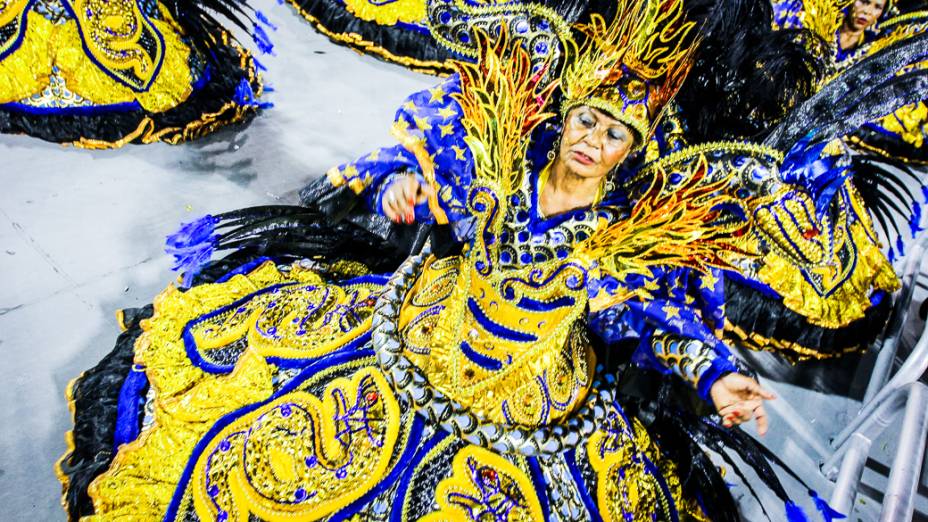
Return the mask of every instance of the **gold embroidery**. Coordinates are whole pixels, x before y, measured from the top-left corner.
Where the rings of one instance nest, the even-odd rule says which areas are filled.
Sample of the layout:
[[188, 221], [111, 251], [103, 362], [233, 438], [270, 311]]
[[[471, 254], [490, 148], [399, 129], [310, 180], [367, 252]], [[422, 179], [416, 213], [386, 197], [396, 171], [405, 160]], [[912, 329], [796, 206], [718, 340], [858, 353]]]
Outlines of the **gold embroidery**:
[[[868, 222], [855, 221], [849, 224], [842, 223], [835, 235], [836, 241], [833, 253], [825, 259], [826, 263], [813, 268], [813, 272], [808, 278], [802, 271], [802, 267], [772, 251], [764, 257], [758, 278], [782, 296], [784, 305], [803, 316], [812, 324], [829, 328], [840, 328], [864, 316], [870, 305], [870, 295], [875, 290], [894, 291], [900, 285], [891, 265], [867, 232], [872, 229]], [[865, 216], [863, 207], [857, 207], [857, 216]], [[855, 194], [851, 198], [854, 205], [860, 205]]]
[[[0, 103], [15, 102], [41, 92], [48, 83], [53, 61], [52, 35], [55, 30], [54, 25], [44, 17], [34, 12], [30, 11], [24, 15], [28, 28], [19, 47], [0, 61]], [[3, 13], [3, 16], [17, 14], [10, 5]]]
[[316, 520], [342, 508], [363, 495], [381, 480], [389, 465], [400, 431], [400, 408], [391, 388], [378, 369], [367, 367], [359, 370], [351, 377], [335, 379], [327, 385], [322, 398], [300, 391], [287, 394], [238, 419], [214, 437], [196, 463], [192, 480], [194, 508], [201, 519], [215, 520], [218, 516], [245, 522], [253, 514], [266, 521]]
[[214, 310], [228, 305], [260, 289], [283, 283], [311, 283], [319, 280], [314, 273], [294, 267], [286, 275], [277, 270], [273, 263], [267, 262], [246, 275], [236, 275], [224, 283], [200, 285], [183, 292], [171, 286], [155, 298], [155, 315], [141, 323], [144, 332], [135, 344], [136, 363], [144, 366], [154, 394], [154, 425], [143, 432], [137, 440], [121, 447], [108, 471], [96, 479], [88, 489], [98, 515], [90, 520], [109, 520], [122, 515], [130, 515], [144, 519], [156, 519], [162, 516], [195, 444], [220, 416], [249, 404], [266, 399], [272, 391], [273, 371], [256, 347], [245, 349], [231, 373], [219, 376], [208, 374], [192, 364], [187, 354], [182, 333], [189, 322]]
[[[113, 80], [84, 53], [82, 41], [77, 24], [65, 24], [57, 28], [52, 46], [57, 52], [55, 63], [73, 92], [100, 105], [138, 101], [143, 108], [152, 112], [161, 112], [174, 107], [188, 98], [192, 91], [191, 76], [188, 64], [190, 49], [181, 41], [180, 36], [174, 29], [168, 12], [162, 8], [162, 15], [169, 21], [152, 20], [151, 24], [164, 37], [163, 63], [150, 85], [139, 91], [134, 90]], [[139, 55], [138, 60], [146, 61]], [[113, 68], [120, 63], [114, 62]]]
[[373, 2], [369, 0], [345, 0], [345, 8], [360, 19], [376, 22], [381, 25], [394, 25], [398, 22], [412, 23], [421, 22], [425, 19], [426, 12], [425, 7], [425, 0], [399, 0], [391, 2]]
[[101, 68], [135, 91], [145, 91], [156, 74], [164, 53], [161, 40], [162, 34], [140, 11], [138, 4], [131, 0], [73, 0], [73, 8], [78, 26], [83, 37], [84, 48], [88, 50]]
[[[662, 461], [659, 451], [650, 439], [646, 431], [637, 419], [632, 418], [630, 427], [619, 412], [614, 409], [608, 413], [607, 424], [595, 432], [586, 443], [586, 451], [591, 465], [597, 476], [596, 499], [600, 514], [605, 522], [622, 522], [631, 517], [635, 519], [671, 519], [672, 510], [680, 503], [682, 493], [674, 466], [668, 461]], [[670, 495], [669, 499], [655, 476], [659, 472], [665, 477], [674, 479], [666, 482]]]
[[439, 510], [421, 518], [419, 522], [442, 522], [450, 520], [482, 520], [533, 521], [544, 520], [543, 512], [533, 484], [525, 472], [512, 462], [482, 447], [467, 445], [456, 454], [452, 463], [452, 475], [439, 483], [435, 494]]

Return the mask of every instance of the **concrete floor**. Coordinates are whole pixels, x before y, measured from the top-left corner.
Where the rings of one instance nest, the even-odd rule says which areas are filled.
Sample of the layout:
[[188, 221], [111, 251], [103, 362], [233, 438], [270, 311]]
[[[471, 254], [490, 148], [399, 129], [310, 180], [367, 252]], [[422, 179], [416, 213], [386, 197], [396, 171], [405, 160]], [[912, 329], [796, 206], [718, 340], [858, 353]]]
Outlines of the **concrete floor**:
[[[431, 85], [435, 80], [338, 48], [313, 30], [289, 8], [270, 0], [256, 0], [255, 4], [280, 28], [272, 34], [277, 55], [260, 57], [269, 70], [264, 76], [277, 91], [267, 97], [276, 105], [245, 128], [227, 130], [185, 146], [132, 146], [114, 151], [89, 151], [63, 147], [24, 137], [0, 135], [0, 351], [5, 356], [0, 368], [0, 492], [1, 520], [62, 520], [60, 489], [52, 465], [65, 449], [63, 437], [71, 422], [63, 392], [69, 380], [94, 364], [110, 350], [118, 330], [114, 317], [116, 309], [144, 305], [173, 279], [169, 258], [162, 250], [163, 238], [181, 223], [207, 213], [276, 202], [294, 203], [300, 187], [332, 166], [391, 142], [388, 131], [393, 112], [407, 94]], [[828, 405], [815, 409], [825, 425], [836, 425], [855, 405], [787, 388], [780, 390], [793, 403]], [[774, 426], [769, 440], [779, 447], [788, 447], [789, 434]], [[776, 521], [782, 512], [771, 504], [771, 514]], [[796, 464], [814, 474], [813, 463]], [[814, 516], [815, 510], [806, 502], [807, 512]]]

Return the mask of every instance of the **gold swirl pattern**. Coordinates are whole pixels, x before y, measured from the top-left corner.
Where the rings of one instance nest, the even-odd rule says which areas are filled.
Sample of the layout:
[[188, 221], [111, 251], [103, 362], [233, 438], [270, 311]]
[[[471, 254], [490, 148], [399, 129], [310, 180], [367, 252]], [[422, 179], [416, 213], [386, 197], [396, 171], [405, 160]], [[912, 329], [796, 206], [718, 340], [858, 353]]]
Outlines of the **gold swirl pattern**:
[[218, 418], [241, 407], [268, 399], [273, 389], [273, 369], [255, 349], [244, 349], [231, 373], [218, 376], [207, 373], [192, 363], [187, 354], [183, 339], [184, 328], [190, 322], [218, 308], [225, 307], [252, 294], [258, 289], [288, 283], [305, 284], [319, 282], [319, 275], [295, 265], [287, 274], [280, 272], [272, 262], [267, 262], [246, 275], [237, 275], [223, 283], [201, 285], [182, 292], [171, 285], [154, 300], [154, 317], [142, 322], [143, 333], [135, 345], [135, 363], [146, 367], [146, 374], [154, 393], [154, 424], [135, 441], [121, 447], [108, 471], [97, 478], [88, 489], [97, 515], [89, 520], [111, 520], [124, 515], [144, 520], [161, 519], [194, 446]]
[[[636, 418], [632, 418], [630, 426], [619, 411], [611, 407], [604, 425], [594, 433], [586, 443], [586, 451], [591, 465], [597, 476], [596, 500], [604, 522], [622, 522], [629, 519], [662, 520], [671, 520], [674, 506], [682, 507], [692, 515], [700, 516], [699, 510], [682, 502], [682, 491], [671, 462], [662, 459], [658, 449], [651, 440], [645, 429]], [[658, 473], [667, 479], [662, 486], [657, 477]]]
[[72, 0], [72, 6], [85, 46], [102, 69], [123, 84], [136, 92], [147, 91], [163, 60], [165, 51], [161, 33], [140, 10], [136, 0]]
[[[427, 374], [431, 385], [482, 417], [500, 423], [536, 426], [556, 421], [571, 412], [586, 395], [596, 361], [582, 327], [575, 326], [585, 307], [585, 288], [577, 282], [584, 276], [572, 268], [560, 270], [562, 262], [550, 262], [520, 271], [506, 271], [506, 281], [491, 282], [477, 274], [471, 266], [432, 258], [428, 260], [400, 313], [400, 327], [404, 335], [406, 356]], [[539, 304], [532, 310], [528, 302]]]
[[[34, 11], [16, 13], [12, 7], [21, 6], [19, 2], [7, 5], [0, 15], [6, 17], [15, 14], [23, 19], [28, 28], [19, 46], [0, 61], [0, 103], [19, 102], [38, 95], [51, 86], [50, 75], [55, 67], [73, 95], [94, 105], [104, 105], [137, 102], [145, 109], [152, 112], [162, 112], [176, 106], [187, 99], [192, 91], [192, 77], [188, 61], [191, 51], [183, 42], [168, 11], [159, 6], [161, 19], [146, 20], [138, 10], [138, 6], [130, 0], [102, 3], [100, 14], [87, 19], [87, 8], [96, 13], [97, 4], [77, 2], [73, 5], [83, 17], [81, 26], [73, 20], [57, 25]], [[97, 43], [92, 38], [101, 34], [108, 36]], [[114, 59], [106, 58], [107, 53], [114, 54]], [[84, 53], [85, 43], [91, 54]], [[107, 29], [113, 31], [113, 37], [106, 33]], [[203, 121], [201, 127], [211, 122]]]
[[[161, 112], [174, 107], [188, 98], [192, 91], [192, 78], [188, 63], [190, 50], [172, 26], [173, 22], [166, 10], [160, 9], [166, 21], [150, 20], [152, 27], [156, 28], [164, 42], [162, 63], [158, 72], [143, 89], [118, 82], [96, 64], [103, 63], [98, 59], [96, 63], [83, 50], [81, 33], [76, 24], [64, 24], [56, 30], [53, 48], [57, 49], [56, 63], [73, 92], [100, 105], [137, 101], [145, 109], [152, 112]], [[105, 70], [113, 73], [110, 67]], [[87, 47], [93, 49], [90, 42]]]
[[533, 484], [526, 473], [510, 461], [482, 447], [468, 445], [457, 452], [452, 463], [452, 475], [440, 482], [436, 491], [436, 501], [440, 509], [422, 518], [418, 522], [439, 522], [451, 520], [503, 520], [511, 522], [544, 520], [543, 512]]
[[313, 394], [300, 391], [289, 393], [239, 418], [214, 437], [198, 459], [193, 474], [193, 504], [199, 519], [248, 521], [251, 514], [269, 522], [284, 521], [317, 520], [344, 507], [363, 495], [381, 480], [389, 465], [400, 431], [400, 408], [391, 388], [377, 368], [364, 367], [348, 378], [338, 378], [328, 384], [321, 400]]
[[784, 305], [803, 316], [812, 324], [829, 328], [839, 328], [863, 317], [870, 306], [870, 295], [874, 290], [895, 291], [900, 285], [891, 265], [876, 244], [872, 242], [863, 223], [855, 222], [847, 226], [847, 232], [842, 234], [842, 242], [828, 265], [805, 272], [791, 262], [773, 253], [766, 255], [758, 275], [759, 279], [782, 296]]
[[204, 320], [196, 323], [189, 331], [199, 352], [204, 353], [225, 347], [241, 339], [264, 356], [294, 359], [312, 358], [327, 354], [349, 343], [368, 330], [374, 301], [372, 297], [373, 285], [350, 285], [343, 287], [324, 284], [321, 279], [310, 283], [277, 287], [253, 296], [245, 302], [239, 302]]
[[[782, 251], [776, 248], [764, 256], [756, 277], [780, 294], [786, 307], [802, 315], [812, 324], [829, 328], [838, 328], [864, 316], [870, 306], [870, 296], [874, 290], [895, 291], [899, 284], [891, 265], [876, 242], [873, 226], [861, 199], [848, 180], [848, 195], [839, 202], [837, 216], [833, 224], [806, 220], [810, 216], [814, 217], [814, 207], [809, 200], [794, 214], [781, 214], [789, 220], [777, 240], [779, 245], [798, 244], [802, 250]], [[821, 253], [815, 264], [797, 262], [796, 251], [807, 257], [811, 253]], [[755, 226], [755, 231], [763, 233], [777, 230], [774, 226]], [[821, 235], [828, 234], [833, 237], [826, 251], [825, 241], [816, 239]]]

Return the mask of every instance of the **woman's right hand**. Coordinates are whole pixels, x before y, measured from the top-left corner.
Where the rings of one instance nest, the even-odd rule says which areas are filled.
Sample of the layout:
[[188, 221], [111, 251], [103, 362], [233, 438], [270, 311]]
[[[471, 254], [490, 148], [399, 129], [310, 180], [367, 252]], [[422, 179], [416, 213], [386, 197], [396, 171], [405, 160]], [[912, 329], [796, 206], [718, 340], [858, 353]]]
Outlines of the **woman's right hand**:
[[412, 224], [415, 220], [415, 206], [428, 200], [434, 192], [428, 184], [420, 183], [415, 175], [409, 174], [398, 178], [392, 182], [383, 195], [382, 207], [385, 215], [394, 222]]

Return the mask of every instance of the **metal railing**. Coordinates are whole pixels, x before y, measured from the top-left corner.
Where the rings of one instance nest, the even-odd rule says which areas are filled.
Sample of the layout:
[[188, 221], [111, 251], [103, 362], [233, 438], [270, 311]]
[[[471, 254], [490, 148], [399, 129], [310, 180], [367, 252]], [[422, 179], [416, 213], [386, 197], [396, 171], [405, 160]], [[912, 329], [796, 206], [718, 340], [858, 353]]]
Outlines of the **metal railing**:
[[899, 522], [912, 519], [916, 491], [922, 470], [928, 427], [928, 386], [918, 382], [928, 367], [928, 329], [923, 329], [918, 342], [896, 373], [890, 378], [919, 277], [922, 258], [928, 246], [928, 234], [922, 234], [913, 245], [906, 258], [902, 275], [902, 288], [895, 296], [891, 318], [882, 338], [873, 346], [878, 352], [860, 411], [850, 423], [830, 442], [790, 405], [781, 400], [771, 402], [770, 407], [791, 429], [791, 435], [806, 445], [820, 462], [824, 477], [835, 484], [831, 500], [832, 507], [842, 513], [851, 514], [872, 444], [901, 413], [900, 435], [882, 505], [880, 520], [884, 522]]

